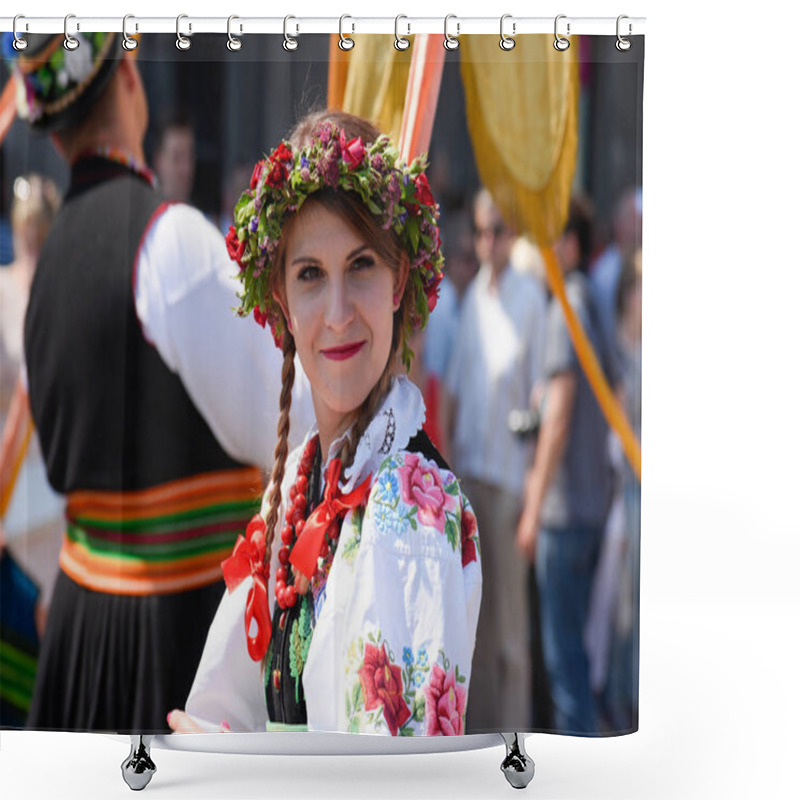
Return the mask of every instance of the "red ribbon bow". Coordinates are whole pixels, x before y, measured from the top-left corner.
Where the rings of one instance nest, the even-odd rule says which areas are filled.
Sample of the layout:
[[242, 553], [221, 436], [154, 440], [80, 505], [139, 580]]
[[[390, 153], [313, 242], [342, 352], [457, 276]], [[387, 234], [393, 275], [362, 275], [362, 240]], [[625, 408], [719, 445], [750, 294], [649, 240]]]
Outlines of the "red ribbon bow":
[[326, 533], [346, 514], [347, 510], [360, 506], [364, 503], [369, 492], [371, 476], [367, 477], [363, 482], [352, 491], [346, 494], [339, 494], [339, 480], [341, 469], [340, 458], [334, 458], [329, 465], [326, 476], [326, 486], [323, 500], [307, 519], [300, 535], [294, 545], [289, 560], [296, 568], [310, 580], [317, 568], [317, 561], [320, 555]]
[[[240, 535], [237, 540], [232, 555], [221, 564], [222, 572], [228, 591], [232, 592], [249, 574], [253, 579], [253, 584], [248, 594], [244, 621], [249, 656], [255, 661], [260, 661], [265, 657], [271, 636], [271, 624], [267, 591], [269, 576], [269, 565], [265, 563], [266, 543], [266, 524], [260, 515], [256, 514], [246, 528], [246, 538]], [[252, 623], [254, 619], [257, 627], [255, 635], [251, 636]]]

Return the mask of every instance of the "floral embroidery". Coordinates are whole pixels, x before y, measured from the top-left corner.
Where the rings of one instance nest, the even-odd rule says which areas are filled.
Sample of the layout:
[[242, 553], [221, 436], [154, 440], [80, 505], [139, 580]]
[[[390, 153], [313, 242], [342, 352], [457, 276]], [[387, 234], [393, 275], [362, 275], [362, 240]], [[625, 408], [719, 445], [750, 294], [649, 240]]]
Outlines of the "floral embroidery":
[[411, 712], [403, 696], [403, 687], [402, 672], [399, 666], [391, 664], [384, 644], [379, 648], [372, 644], [366, 644], [364, 655], [364, 664], [358, 673], [364, 698], [364, 707], [367, 712], [381, 707], [384, 719], [392, 735], [397, 737], [399, 728], [405, 724], [411, 716]]
[[426, 734], [430, 736], [437, 735], [464, 735], [464, 719], [466, 711], [467, 695], [466, 687], [461, 684], [466, 680], [458, 674], [457, 668], [453, 671], [446, 671], [436, 663], [433, 668], [430, 682], [424, 690], [426, 701], [425, 711], [426, 725]]
[[352, 510], [350, 522], [352, 533], [341, 545], [342, 550], [341, 556], [348, 564], [352, 566], [361, 541], [364, 515], [364, 508], [360, 506]]
[[462, 504], [468, 506], [455, 476], [415, 453], [396, 453], [384, 460], [378, 471], [369, 500], [369, 513], [380, 533], [402, 536], [407, 529], [417, 530], [420, 523], [445, 535], [454, 552], [462, 551], [462, 567], [476, 559], [479, 552], [478, 536], [474, 513], [462, 525]]
[[388, 409], [382, 413], [387, 417], [387, 425], [384, 439], [378, 451], [382, 456], [390, 453], [393, 445], [396, 433], [396, 421], [394, 415], [393, 408]]
[[454, 496], [445, 492], [440, 472], [436, 464], [427, 461], [415, 453], [405, 453], [403, 465], [397, 470], [401, 483], [403, 500], [410, 505], [416, 505], [418, 509], [418, 518], [421, 523], [431, 526], [440, 532], [444, 532], [446, 520], [446, 512], [454, 510], [457, 504]]
[[309, 595], [305, 594], [302, 598], [300, 611], [297, 619], [293, 622], [289, 644], [289, 654], [290, 674], [295, 680], [295, 702], [300, 703], [300, 680], [310, 647], [313, 630], [311, 615], [309, 611]]
[[379, 730], [384, 723], [393, 736], [431, 735], [463, 735], [467, 700], [466, 679], [456, 666], [452, 669], [444, 652], [440, 650], [437, 662], [431, 669], [426, 648], [420, 648], [415, 659], [412, 647], [404, 646], [402, 652], [402, 667], [395, 663], [394, 653], [378, 631], [377, 635], [369, 634], [366, 643], [361, 637], [349, 647], [348, 654], [351, 666], [346, 672], [356, 671], [358, 677], [345, 697], [345, 707], [351, 733], [363, 730], [365, 725]]
[[469, 504], [465, 502], [461, 516], [461, 546], [462, 568], [464, 568], [470, 563], [477, 560], [479, 549], [479, 544], [476, 518]]

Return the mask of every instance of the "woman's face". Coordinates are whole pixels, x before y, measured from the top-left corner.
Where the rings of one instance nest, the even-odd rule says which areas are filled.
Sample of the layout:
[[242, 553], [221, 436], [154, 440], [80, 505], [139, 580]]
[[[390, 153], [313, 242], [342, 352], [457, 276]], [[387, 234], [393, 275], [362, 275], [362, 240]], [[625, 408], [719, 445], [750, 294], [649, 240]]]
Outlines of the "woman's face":
[[368, 245], [366, 239], [336, 214], [317, 202], [305, 206], [293, 223], [286, 242], [285, 263], [285, 297], [276, 297], [288, 320], [302, 365], [310, 383], [320, 434], [330, 440], [343, 432], [349, 422], [348, 415], [362, 404], [383, 373], [391, 350], [394, 311], [398, 308], [407, 272], [406, 263], [397, 273]]

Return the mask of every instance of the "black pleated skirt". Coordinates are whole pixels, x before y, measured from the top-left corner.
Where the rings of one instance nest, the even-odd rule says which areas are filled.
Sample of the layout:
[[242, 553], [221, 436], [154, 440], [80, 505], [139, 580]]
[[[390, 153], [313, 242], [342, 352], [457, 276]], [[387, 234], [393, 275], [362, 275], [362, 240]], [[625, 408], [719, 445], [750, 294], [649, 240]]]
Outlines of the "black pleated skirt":
[[169, 731], [165, 715], [174, 708], [184, 708], [204, 646], [207, 633], [225, 588], [223, 581], [192, 591], [139, 597], [101, 593], [83, 588], [61, 571], [57, 581], [41, 649], [32, 703], [28, 719], [28, 728], [42, 730], [95, 731], [125, 733], [164, 733]]

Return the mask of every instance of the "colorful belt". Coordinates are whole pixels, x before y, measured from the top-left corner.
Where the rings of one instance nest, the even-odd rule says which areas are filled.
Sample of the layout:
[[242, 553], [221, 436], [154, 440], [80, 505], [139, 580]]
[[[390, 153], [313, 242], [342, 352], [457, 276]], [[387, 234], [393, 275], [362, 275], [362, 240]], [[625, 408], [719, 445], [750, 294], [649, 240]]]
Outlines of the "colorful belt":
[[220, 562], [229, 556], [236, 539], [260, 505], [263, 482], [260, 472], [252, 467], [238, 470], [209, 473], [133, 492], [76, 491], [67, 497], [67, 530], [60, 558], [60, 566], [68, 576], [86, 588], [113, 594], [136, 595], [170, 593], [200, 588], [221, 579]]

